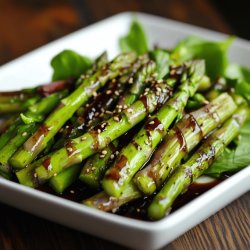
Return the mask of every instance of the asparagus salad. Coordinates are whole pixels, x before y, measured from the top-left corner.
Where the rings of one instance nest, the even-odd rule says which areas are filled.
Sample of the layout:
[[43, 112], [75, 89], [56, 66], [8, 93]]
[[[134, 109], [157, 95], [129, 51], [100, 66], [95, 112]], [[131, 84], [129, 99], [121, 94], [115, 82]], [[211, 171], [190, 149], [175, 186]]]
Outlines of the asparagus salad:
[[250, 164], [250, 71], [242, 66], [229, 63], [227, 53], [233, 37], [218, 42], [206, 40], [192, 36], [180, 41], [175, 48], [149, 48], [146, 35], [141, 25], [135, 20], [131, 24], [128, 34], [120, 38], [119, 43], [121, 53], [109, 61], [106, 51], [94, 60], [70, 50], [64, 50], [51, 60], [53, 70], [52, 83], [20, 91], [0, 93], [0, 176], [27, 186], [52, 193], [100, 210], [125, 215], [140, 213], [148, 220], [159, 220], [168, 214], [193, 186], [198, 177], [202, 175], [210, 176], [217, 180], [222, 180]]

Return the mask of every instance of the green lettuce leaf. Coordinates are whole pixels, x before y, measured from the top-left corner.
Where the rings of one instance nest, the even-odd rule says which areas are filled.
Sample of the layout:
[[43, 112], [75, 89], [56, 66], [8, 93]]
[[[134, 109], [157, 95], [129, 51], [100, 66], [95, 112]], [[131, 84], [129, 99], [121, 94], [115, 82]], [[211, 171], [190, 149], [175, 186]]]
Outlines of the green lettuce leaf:
[[239, 139], [236, 144], [236, 147], [232, 149], [228, 148], [227, 148], [221, 156], [204, 172], [204, 174], [209, 175], [216, 178], [221, 176], [221, 174], [226, 173], [233, 173], [238, 171], [249, 165], [250, 165], [250, 116], [249, 118], [241, 129]]
[[138, 21], [134, 20], [131, 24], [130, 29], [127, 35], [124, 36], [119, 39], [119, 46], [121, 51], [124, 52], [128, 52], [132, 51], [138, 54], [139, 55], [146, 53], [148, 50], [148, 43], [146, 35], [142, 26]]
[[89, 69], [92, 64], [92, 60], [87, 57], [81, 55], [71, 50], [64, 50], [51, 59], [51, 65], [53, 69], [53, 74], [52, 79], [53, 81], [66, 79], [70, 77], [78, 77], [88, 69]]
[[228, 82], [235, 90], [235, 93], [244, 97], [248, 102], [250, 105], [250, 70], [240, 65], [236, 64], [232, 64], [228, 66], [226, 73], [226, 77], [229, 79]]
[[159, 49], [156, 49], [152, 51], [151, 54], [152, 59], [156, 62], [156, 65], [157, 79], [162, 79], [168, 74], [169, 70], [169, 66], [171, 62], [169, 53], [163, 50]]
[[205, 59], [206, 63], [206, 69], [207, 75], [213, 79], [219, 76], [224, 76], [229, 63], [228, 58], [228, 47], [232, 42], [234, 38], [230, 36], [227, 40], [217, 42], [215, 41], [209, 41], [195, 36], [191, 36], [179, 42], [172, 52], [171, 56], [173, 60], [179, 62], [183, 62], [187, 60], [196, 59]]

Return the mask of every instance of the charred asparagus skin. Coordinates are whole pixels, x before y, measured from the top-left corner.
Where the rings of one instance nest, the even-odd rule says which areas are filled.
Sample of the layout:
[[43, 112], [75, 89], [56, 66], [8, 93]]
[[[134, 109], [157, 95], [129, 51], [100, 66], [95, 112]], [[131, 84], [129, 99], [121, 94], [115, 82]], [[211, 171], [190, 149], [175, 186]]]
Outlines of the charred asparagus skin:
[[57, 93], [52, 94], [46, 97], [36, 104], [31, 107], [29, 111], [22, 115], [25, 120], [26, 124], [20, 121], [16, 127], [15, 132], [15, 136], [9, 140], [7, 144], [0, 150], [0, 170], [4, 170], [8, 174], [9, 170], [8, 162], [10, 158], [23, 143], [35, 132], [38, 127], [40, 122], [45, 118], [47, 114], [51, 112], [63, 97], [64, 97], [68, 94], [68, 90], [64, 90]]
[[169, 212], [174, 201], [178, 195], [186, 191], [189, 185], [197, 179], [212, 163], [216, 159], [221, 155], [226, 147], [238, 134], [241, 127], [244, 123], [246, 119], [249, 115], [248, 107], [244, 106], [238, 109], [233, 116], [229, 120], [225, 122], [221, 128], [217, 130], [209, 137], [204, 142], [201, 146], [191, 157], [187, 162], [177, 168], [176, 170], [167, 181], [163, 187], [159, 192], [154, 198], [152, 202], [148, 208], [148, 216], [153, 220], [158, 220], [164, 217]]
[[80, 106], [87, 102], [88, 99], [100, 88], [105, 85], [107, 81], [116, 77], [123, 71], [128, 67], [135, 61], [136, 57], [134, 53], [127, 53], [125, 54], [121, 54], [114, 59], [110, 64], [108, 64], [88, 78], [84, 79], [82, 84], [71, 94], [62, 100], [57, 109], [49, 115], [49, 116], [39, 128], [24, 144], [21, 149], [20, 149], [14, 154], [10, 160], [11, 164], [14, 168], [20, 169], [24, 167], [32, 161], [47, 145], [47, 144], [55, 135], [63, 125], [74, 113]]
[[[179, 113], [181, 113], [186, 105], [189, 97], [194, 95], [198, 87], [205, 70], [204, 61], [200, 60], [201, 61], [192, 61], [187, 67], [187, 69], [182, 76], [181, 84], [171, 99], [164, 104], [157, 113], [148, 120], [145, 125], [133, 139], [131, 143], [123, 149], [112, 167], [108, 169], [102, 181], [103, 187], [106, 193], [112, 196], [119, 197], [123, 192], [126, 185], [130, 182], [134, 175], [149, 158], [155, 148], [166, 134], [167, 130]], [[177, 72], [172, 69], [174, 75]]]
[[189, 114], [185, 115], [183, 119], [179, 121], [164, 139], [145, 168], [136, 173], [133, 179], [137, 186], [144, 194], [149, 195], [153, 194], [156, 189], [160, 188], [164, 181], [180, 162], [184, 156], [190, 152], [202, 139], [204, 137], [214, 129], [219, 126], [234, 113], [237, 107], [231, 96], [226, 93], [224, 93], [202, 108]]
[[[54, 152], [49, 157], [44, 157], [43, 162], [35, 171], [39, 183], [44, 183], [55, 174], [59, 174], [62, 170], [82, 161], [93, 154], [102, 150], [111, 142], [129, 130], [145, 118], [148, 114], [153, 112], [158, 106], [165, 102], [171, 94], [171, 91], [166, 83], [159, 81], [147, 93], [141, 96], [139, 100], [119, 114], [102, 123], [80, 137], [69, 141], [66, 146]], [[22, 184], [22, 180], [19, 180]]]

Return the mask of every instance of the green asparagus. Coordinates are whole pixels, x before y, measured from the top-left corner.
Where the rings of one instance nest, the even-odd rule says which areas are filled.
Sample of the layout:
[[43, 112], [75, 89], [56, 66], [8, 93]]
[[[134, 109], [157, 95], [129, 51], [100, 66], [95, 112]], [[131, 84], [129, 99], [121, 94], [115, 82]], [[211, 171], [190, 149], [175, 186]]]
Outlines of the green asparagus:
[[74, 113], [78, 108], [82, 105], [101, 87], [105, 85], [107, 81], [119, 75], [121, 71], [126, 69], [136, 59], [135, 54], [131, 53], [123, 54], [118, 56], [114, 59], [112, 63], [108, 64], [100, 70], [88, 78], [84, 79], [82, 84], [71, 94], [62, 100], [57, 109], [53, 112], [50, 115], [39, 128], [24, 144], [12, 157], [10, 160], [11, 165], [17, 169], [20, 169], [24, 167], [28, 164], [45, 148], [47, 144], [55, 135], [63, 125]]
[[56, 93], [50, 95], [31, 107], [30, 107], [29, 111], [24, 114], [25, 120], [27, 124], [21, 123], [19, 126], [19, 121], [15, 133], [17, 134], [12, 138], [9, 141], [0, 151], [0, 170], [4, 170], [8, 172], [9, 167], [7, 166], [10, 158], [23, 143], [35, 132], [38, 127], [38, 122], [42, 121], [48, 113], [50, 113], [59, 102], [69, 91], [65, 90], [60, 92]]
[[161, 140], [166, 134], [167, 130], [179, 113], [181, 113], [186, 105], [189, 97], [194, 95], [201, 79], [204, 74], [204, 70], [205, 66], [203, 61], [193, 61], [188, 65], [186, 70], [181, 79], [181, 84], [178, 91], [176, 91], [172, 98], [162, 106], [158, 112], [147, 121], [145, 125], [133, 139], [129, 145], [123, 148], [113, 166], [107, 170], [102, 182], [103, 187], [106, 193], [113, 196], [118, 197], [122, 194], [125, 186], [130, 182], [134, 175], [148, 159]]
[[178, 195], [186, 191], [189, 185], [199, 177], [218, 156], [222, 154], [228, 144], [238, 135], [240, 128], [244, 123], [246, 119], [249, 115], [248, 107], [244, 106], [238, 109], [235, 113], [221, 128], [217, 130], [209, 137], [205, 140], [201, 146], [191, 157], [188, 161], [176, 169], [172, 176], [168, 179], [164, 186], [154, 198], [148, 209], [148, 216], [154, 220], [158, 220], [164, 217], [169, 212], [174, 201]]
[[141, 170], [135, 175], [134, 180], [138, 188], [145, 194], [149, 195], [153, 194], [156, 189], [161, 187], [162, 184], [168, 176], [180, 162], [184, 156], [190, 152], [202, 139], [204, 137], [214, 129], [219, 126], [235, 112], [236, 106], [232, 98], [226, 93], [224, 93], [214, 100], [202, 108], [187, 115], [180, 121], [179, 121], [164, 139], [145, 168]]
[[[35, 169], [39, 183], [43, 183], [53, 176], [55, 174], [59, 174], [64, 169], [69, 167], [74, 164], [82, 162], [86, 158], [103, 149], [112, 141], [122, 135], [141, 121], [150, 113], [151, 113], [162, 103], [164, 103], [171, 93], [167, 84], [161, 81], [156, 83], [153, 87], [140, 97], [140, 99], [128, 108], [118, 115], [113, 117], [94, 128], [80, 137], [69, 141], [63, 148], [52, 153], [49, 157], [45, 157], [42, 165]], [[22, 180], [18, 180], [22, 183]]]
[[[89, 158], [85, 164], [82, 170], [80, 175], [80, 179], [84, 182], [93, 187], [100, 187], [100, 181], [104, 174], [107, 168], [107, 163], [114, 158], [113, 152], [112, 148], [117, 148], [118, 141], [114, 141], [112, 147], [108, 146], [108, 147], [97, 154]], [[128, 107], [134, 103], [138, 99], [140, 95], [146, 87], [151, 76], [155, 70], [155, 62], [149, 61], [142, 65], [141, 69], [138, 70], [135, 76], [135, 81], [132, 77], [128, 80], [133, 83], [125, 95], [120, 98], [118, 102], [117, 108], [116, 112], [120, 113], [122, 109]], [[101, 154], [105, 151], [105, 155]], [[112, 157], [112, 159], [109, 158]]]
[[[111, 81], [106, 90], [98, 96], [88, 108], [84, 110], [78, 119], [80, 120], [80, 128], [82, 131], [83, 123], [87, 129], [88, 128], [101, 121], [109, 118], [112, 115], [106, 113], [109, 112], [113, 114], [116, 112], [121, 112], [122, 108], [129, 106], [132, 99], [126, 98], [129, 95], [138, 98], [141, 93], [146, 86], [147, 85], [142, 83], [149, 81], [149, 75], [155, 70], [155, 64], [153, 61], [149, 61], [148, 55], [146, 54], [139, 57], [131, 67], [132, 72], [122, 76], [116, 81]], [[106, 168], [107, 163], [111, 161], [110, 157], [112, 153], [111, 154], [110, 145], [101, 151], [107, 152], [105, 156], [100, 152], [90, 157], [84, 166], [80, 178], [83, 182], [84, 178], [88, 184], [93, 187], [98, 187], [100, 178], [102, 177], [107, 167]], [[72, 173], [71, 183], [73, 183], [75, 179], [75, 171], [71, 170], [64, 170], [56, 176], [53, 176], [50, 181], [51, 186], [58, 192], [59, 189], [61, 193], [66, 188], [65, 184], [70, 185], [70, 173]], [[122, 95], [129, 81], [130, 84], [135, 77], [135, 80], [127, 94]], [[69, 138], [72, 138], [72, 135], [77, 133], [79, 126], [75, 126], [71, 131]], [[117, 109], [114, 112], [112, 108], [118, 99]], [[57, 141], [57, 146], [61, 141], [65, 142], [65, 136], [62, 136], [60, 140]], [[86, 120], [84, 116], [89, 118], [92, 113], [99, 115]], [[118, 141], [114, 141], [113, 145], [118, 144]], [[67, 181], [64, 181], [63, 176], [67, 177]], [[67, 176], [64, 172], [68, 172]], [[126, 102], [124, 99], [125, 95]]]

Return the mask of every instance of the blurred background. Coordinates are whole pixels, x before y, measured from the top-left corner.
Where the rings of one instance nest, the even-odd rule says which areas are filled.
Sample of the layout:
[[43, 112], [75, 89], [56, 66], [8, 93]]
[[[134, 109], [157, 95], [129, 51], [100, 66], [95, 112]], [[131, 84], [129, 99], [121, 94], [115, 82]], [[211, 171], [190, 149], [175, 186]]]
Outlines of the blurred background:
[[153, 14], [173, 19], [230, 34], [234, 34], [246, 39], [250, 39], [250, 29], [249, 31], [250, 19], [248, 1], [242, 0], [233, 1], [219, 0], [153, 0], [101, 0], [103, 1], [94, 0], [0, 0], [0, 65], [1, 65], [19, 56], [40, 46], [90, 24], [120, 12], [127, 11], [139, 11]]

